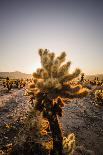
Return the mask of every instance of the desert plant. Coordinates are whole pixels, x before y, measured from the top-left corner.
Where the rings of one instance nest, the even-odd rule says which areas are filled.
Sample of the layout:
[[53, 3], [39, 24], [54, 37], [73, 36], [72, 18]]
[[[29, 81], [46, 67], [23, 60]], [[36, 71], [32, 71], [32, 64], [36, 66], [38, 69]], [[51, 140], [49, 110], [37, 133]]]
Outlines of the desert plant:
[[96, 90], [95, 93], [95, 100], [97, 104], [102, 105], [103, 105], [103, 90]]
[[72, 74], [69, 73], [69, 69], [71, 64], [71, 62], [69, 61], [65, 63], [66, 55], [65, 51], [64, 53], [63, 51], [60, 56], [56, 57], [54, 53], [47, 50], [48, 49], [42, 50], [44, 49], [39, 49], [39, 53], [41, 61], [41, 68], [37, 69], [37, 71], [33, 73], [34, 80], [30, 87], [32, 94], [32, 99], [35, 106], [35, 109], [40, 111], [41, 112], [42, 112], [43, 117], [47, 119], [49, 123], [50, 129], [52, 134], [53, 142], [53, 154], [56, 155], [62, 155], [63, 153], [63, 137], [61, 128], [59, 123], [58, 116], [61, 117], [63, 113], [62, 110], [63, 105], [64, 107], [64, 98], [66, 97], [70, 98], [79, 97], [85, 96], [87, 92], [83, 90], [82, 92], [80, 86], [76, 86], [72, 87], [70, 83], [70, 81], [77, 77], [80, 73], [81, 72], [80, 69], [76, 69]]
[[4, 82], [3, 81], [3, 86], [7, 88], [9, 92], [11, 90], [12, 86], [12, 82], [9, 78], [8, 76]]
[[80, 82], [84, 82], [84, 73], [81, 73], [81, 77]]

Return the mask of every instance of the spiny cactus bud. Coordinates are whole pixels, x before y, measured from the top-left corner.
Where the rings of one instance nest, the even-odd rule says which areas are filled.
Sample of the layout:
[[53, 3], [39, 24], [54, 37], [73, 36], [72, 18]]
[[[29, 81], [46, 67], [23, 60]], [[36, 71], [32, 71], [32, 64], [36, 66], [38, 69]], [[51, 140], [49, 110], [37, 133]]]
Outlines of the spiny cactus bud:
[[36, 72], [37, 72], [37, 75], [41, 77], [42, 75], [43, 70], [44, 72], [43, 68], [38, 68]]
[[67, 64], [68, 68], [71, 64], [71, 61], [68, 61]]
[[48, 121], [47, 121], [43, 119], [41, 121], [41, 127], [42, 129], [46, 129], [50, 126], [49, 125]]
[[38, 78], [38, 76], [36, 72], [33, 72], [32, 75], [34, 78]]
[[70, 61], [60, 67], [58, 71], [58, 76], [62, 76], [68, 73], [68, 69], [70, 66], [71, 62]]
[[48, 64], [49, 61], [47, 60], [49, 59], [48, 55], [44, 55], [42, 58], [42, 63], [44, 67], [46, 64]]
[[62, 98], [59, 96], [58, 96], [56, 101], [59, 106], [63, 107], [64, 106], [64, 102]]
[[46, 49], [45, 49], [43, 54], [46, 55], [48, 54], [48, 50]]
[[67, 136], [68, 141], [72, 141], [70, 140], [75, 141], [75, 137], [74, 133], [72, 133]]
[[45, 88], [51, 88], [52, 86], [52, 82], [50, 78], [46, 80], [45, 83]]
[[77, 68], [73, 74], [75, 77], [76, 78], [81, 72], [81, 70]]
[[55, 54], [53, 53], [49, 53], [50, 60], [53, 61], [55, 56]]
[[31, 88], [35, 88], [35, 84], [34, 83], [30, 84], [29, 88], [30, 87]]
[[49, 78], [48, 72], [46, 71], [45, 70], [42, 74], [42, 78], [45, 79]]
[[61, 89], [61, 85], [58, 80], [59, 79], [54, 78], [53, 80], [52, 78], [52, 87], [59, 89]]
[[66, 57], [66, 53], [64, 52], [62, 52], [60, 56], [57, 58], [61, 59], [65, 57]]
[[61, 63], [65, 61], [66, 53], [64, 52], [62, 52], [60, 56], [56, 57], [60, 60]]
[[34, 78], [33, 81], [35, 85], [37, 81], [37, 78]]
[[39, 49], [38, 52], [40, 56], [42, 56], [44, 51], [43, 49]]
[[56, 87], [59, 91], [62, 87], [62, 85], [58, 82], [55, 86], [55, 89]]
[[75, 147], [75, 136], [72, 132], [72, 134], [68, 135], [67, 139], [66, 137], [63, 137], [63, 153], [69, 154], [73, 154]]
[[62, 82], [66, 82], [71, 80], [77, 77], [78, 77], [79, 73], [80, 75], [81, 70], [80, 69], [76, 69], [72, 74], [67, 74], [62, 77], [59, 78], [59, 81]]
[[45, 88], [44, 87], [44, 80], [38, 80], [36, 84], [37, 87], [41, 89]]
[[57, 72], [58, 68], [56, 64], [52, 66], [52, 71], [51, 69], [52, 73], [54, 72]]
[[45, 70], [49, 71], [50, 67], [50, 65], [49, 64], [45, 64], [44, 66]]
[[60, 60], [58, 58], [54, 61], [54, 65], [58, 65], [56, 66], [60, 65]]

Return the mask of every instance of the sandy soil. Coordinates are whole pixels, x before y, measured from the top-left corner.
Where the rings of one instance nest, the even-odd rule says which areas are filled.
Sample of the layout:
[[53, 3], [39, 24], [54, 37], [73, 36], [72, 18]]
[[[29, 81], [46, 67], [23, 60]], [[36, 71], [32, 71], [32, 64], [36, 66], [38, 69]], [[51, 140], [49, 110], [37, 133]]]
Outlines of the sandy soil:
[[24, 122], [22, 121], [26, 118], [27, 114], [27, 113], [29, 109], [28, 107], [29, 107], [28, 97], [24, 96], [23, 93], [24, 95], [24, 90], [22, 89], [20, 90], [13, 90], [8, 93], [7, 93], [4, 95], [0, 96], [0, 146], [10, 143], [14, 143], [13, 142], [16, 138], [17, 135], [19, 131], [22, 127]]
[[89, 149], [95, 151], [95, 154], [98, 155], [103, 155], [103, 107], [98, 107], [94, 106], [94, 103], [92, 99], [91, 100], [91, 95], [88, 95], [88, 96], [82, 99], [75, 99], [72, 101], [68, 101], [64, 108], [64, 115], [62, 119], [62, 125], [64, 132], [65, 135], [67, 135], [72, 132], [75, 133], [76, 137], [76, 144], [78, 145], [82, 145], [87, 149]]

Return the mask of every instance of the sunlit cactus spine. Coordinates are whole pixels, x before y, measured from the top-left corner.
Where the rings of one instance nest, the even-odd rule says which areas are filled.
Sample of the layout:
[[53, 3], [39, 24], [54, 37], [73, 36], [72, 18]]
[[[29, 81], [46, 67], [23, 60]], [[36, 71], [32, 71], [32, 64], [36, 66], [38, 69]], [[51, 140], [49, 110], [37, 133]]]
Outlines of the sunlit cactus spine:
[[81, 72], [80, 69], [76, 69], [73, 73], [70, 74], [69, 71], [71, 63], [70, 61], [66, 62], [66, 53], [64, 52], [61, 53], [60, 56], [57, 57], [54, 53], [46, 49], [39, 49], [39, 53], [41, 61], [41, 68], [37, 69], [37, 71], [33, 73], [34, 81], [34, 86], [33, 83], [30, 87], [30, 88], [34, 95], [35, 101], [34, 100], [35, 105], [35, 109], [40, 111], [41, 113], [42, 111], [43, 117], [44, 117], [48, 120], [50, 128], [52, 134], [53, 142], [53, 154], [56, 155], [62, 155], [63, 153], [63, 136], [62, 131], [60, 125], [58, 121], [58, 116], [61, 117], [63, 113], [62, 107], [64, 106], [64, 98], [66, 97], [70, 98], [79, 97], [85, 96], [87, 92], [85, 91], [80, 91], [82, 87], [78, 86], [72, 87], [70, 83], [74, 78], [78, 77]]

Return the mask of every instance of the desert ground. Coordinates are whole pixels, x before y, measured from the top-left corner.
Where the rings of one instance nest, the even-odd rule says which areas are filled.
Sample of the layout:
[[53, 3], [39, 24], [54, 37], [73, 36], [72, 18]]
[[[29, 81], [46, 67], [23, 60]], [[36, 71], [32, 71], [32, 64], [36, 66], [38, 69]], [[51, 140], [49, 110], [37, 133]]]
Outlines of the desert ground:
[[[65, 106], [63, 107], [64, 113], [62, 118], [60, 118], [60, 122], [62, 127], [64, 136], [66, 136], [71, 133], [74, 133], [76, 137], [76, 145], [79, 146], [83, 146], [87, 149], [94, 151], [96, 155], [103, 155], [103, 106], [97, 106], [94, 104], [94, 100], [91, 91], [90, 91], [87, 96], [81, 99], [75, 99], [69, 100], [68, 97], [65, 102]], [[5, 146], [11, 146], [15, 145], [15, 141], [18, 139], [18, 135], [23, 128], [25, 121], [25, 120], [28, 115], [30, 103], [29, 102], [29, 97], [24, 95], [25, 93], [25, 88], [20, 89], [20, 90], [16, 89], [12, 90], [11, 91], [7, 93], [5, 89], [1, 86], [0, 87], [0, 149], [3, 150], [5, 149]]]

